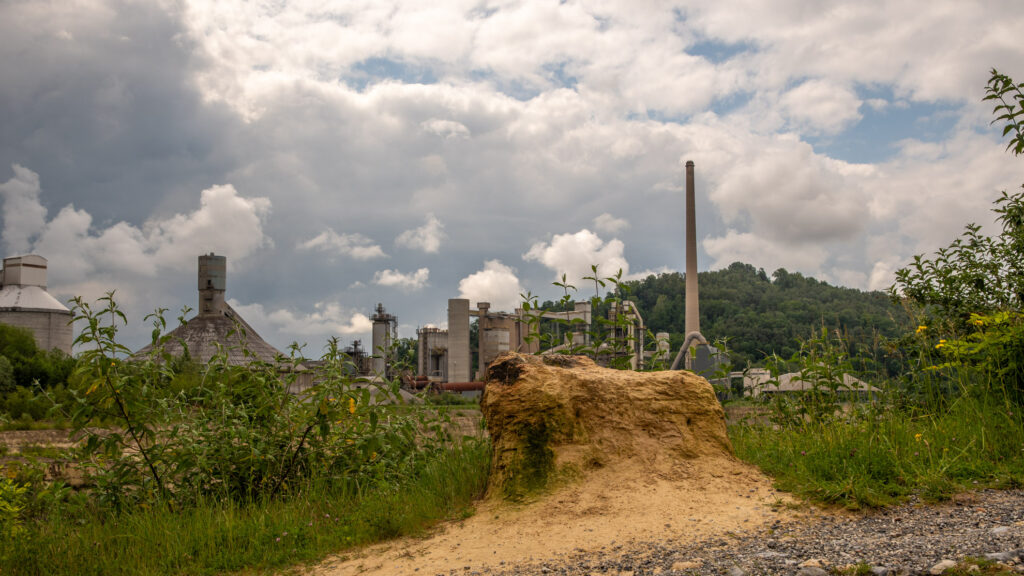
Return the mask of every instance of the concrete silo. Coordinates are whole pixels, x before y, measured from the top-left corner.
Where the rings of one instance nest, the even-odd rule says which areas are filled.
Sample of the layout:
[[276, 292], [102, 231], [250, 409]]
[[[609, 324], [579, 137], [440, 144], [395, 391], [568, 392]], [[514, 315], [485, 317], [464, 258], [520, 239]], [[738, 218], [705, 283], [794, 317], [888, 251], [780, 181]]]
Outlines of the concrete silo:
[[33, 333], [38, 347], [43, 350], [57, 349], [69, 354], [71, 353], [73, 335], [70, 310], [47, 292], [47, 259], [35, 254], [3, 259], [3, 269], [0, 278], [0, 323], [26, 328]]

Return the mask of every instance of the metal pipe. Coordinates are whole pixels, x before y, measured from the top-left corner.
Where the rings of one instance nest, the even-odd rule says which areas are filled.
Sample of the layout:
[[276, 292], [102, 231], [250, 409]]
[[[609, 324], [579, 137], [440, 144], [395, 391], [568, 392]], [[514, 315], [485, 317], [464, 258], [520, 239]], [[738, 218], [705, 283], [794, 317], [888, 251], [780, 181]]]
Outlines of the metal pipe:
[[695, 340], [700, 344], [708, 347], [708, 343], [704, 337], [698, 332], [692, 332], [688, 334], [674, 360], [670, 369], [672, 370], [676, 370], [680, 369], [680, 365], [685, 354]]

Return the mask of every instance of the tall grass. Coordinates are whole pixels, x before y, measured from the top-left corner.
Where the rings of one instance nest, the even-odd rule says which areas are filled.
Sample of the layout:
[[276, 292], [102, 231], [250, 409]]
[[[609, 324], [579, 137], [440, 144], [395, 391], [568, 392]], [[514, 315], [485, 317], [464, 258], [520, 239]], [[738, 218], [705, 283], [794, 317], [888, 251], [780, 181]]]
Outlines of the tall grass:
[[27, 523], [21, 537], [0, 542], [0, 573], [29, 575], [212, 574], [243, 570], [260, 572], [301, 563], [315, 562], [326, 555], [385, 538], [421, 533], [438, 520], [469, 515], [473, 501], [484, 494], [490, 449], [486, 441], [466, 439], [423, 467], [419, 474], [397, 483], [382, 483], [361, 487], [354, 483], [311, 484], [290, 498], [246, 502], [201, 500], [195, 506], [174, 514], [162, 508], [132, 509], [113, 516], [101, 511], [80, 510], [77, 514], [52, 514], [43, 522]]
[[931, 500], [943, 499], [958, 491], [980, 487], [1018, 487], [1024, 485], [1024, 425], [1019, 412], [1002, 403], [986, 397], [961, 396], [946, 406], [933, 411], [902, 409], [893, 405], [861, 407], [843, 417], [808, 422], [801, 425], [741, 424], [731, 427], [730, 434], [738, 457], [756, 464], [773, 477], [779, 488], [814, 500], [842, 505], [852, 509], [890, 505], [913, 493]]
[[[804, 345], [801, 353], [790, 362], [800, 366], [803, 377], [833, 374], [809, 392], [772, 398], [760, 420], [741, 422], [730, 427], [730, 435], [738, 457], [756, 464], [773, 477], [779, 488], [818, 501], [854, 508], [886, 506], [914, 493], [928, 500], [941, 500], [958, 491], [979, 487], [1015, 487], [1024, 485], [1024, 422], [1013, 386], [1006, 386], [999, 373], [959, 361], [945, 351], [955, 346], [942, 339], [936, 347], [919, 328], [917, 335], [907, 340], [913, 359], [902, 379], [886, 383], [875, 380], [884, 390], [870, 399], [839, 404], [836, 385], [849, 365], [844, 360], [843, 341], [824, 333]], [[821, 362], [835, 362], [839, 369], [821, 371]]]

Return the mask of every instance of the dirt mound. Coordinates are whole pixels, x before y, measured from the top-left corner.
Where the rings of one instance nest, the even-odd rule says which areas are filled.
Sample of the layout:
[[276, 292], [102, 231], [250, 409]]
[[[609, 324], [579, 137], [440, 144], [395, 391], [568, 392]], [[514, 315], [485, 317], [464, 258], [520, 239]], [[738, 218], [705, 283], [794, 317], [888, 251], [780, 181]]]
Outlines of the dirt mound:
[[638, 372], [601, 368], [587, 357], [529, 356], [510, 354], [499, 358], [488, 370], [488, 385], [480, 405], [494, 446], [488, 494], [517, 500], [559, 478], [571, 478], [604, 468], [614, 469], [629, 459], [645, 473], [673, 477], [691, 475], [695, 466], [723, 459], [732, 460], [732, 449], [726, 431], [724, 413], [706, 379], [686, 371]]
[[332, 559], [313, 570], [320, 575], [435, 573], [478, 570], [590, 550], [614, 550], [631, 542], [654, 541], [692, 542], [711, 537], [748, 532], [790, 516], [777, 505], [786, 498], [774, 491], [769, 480], [756, 469], [734, 458], [726, 432], [724, 413], [707, 381], [686, 371], [639, 373], [601, 368], [586, 358], [509, 355], [499, 358], [488, 371], [488, 384], [481, 405], [494, 448], [488, 498], [479, 504], [474, 517], [444, 526], [427, 539], [408, 538], [367, 548], [343, 558]]

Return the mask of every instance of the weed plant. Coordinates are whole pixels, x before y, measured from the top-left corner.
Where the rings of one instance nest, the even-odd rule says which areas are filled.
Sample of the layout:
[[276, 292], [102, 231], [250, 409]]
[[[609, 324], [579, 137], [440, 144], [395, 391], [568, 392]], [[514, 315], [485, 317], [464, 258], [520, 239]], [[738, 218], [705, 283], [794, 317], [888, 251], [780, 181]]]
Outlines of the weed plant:
[[[626, 299], [628, 289], [623, 281], [621, 268], [613, 276], [601, 276], [597, 265], [591, 265], [592, 274], [582, 279], [594, 283], [594, 295], [590, 298], [591, 312], [591, 324], [572, 313], [578, 288], [569, 282], [565, 274], [552, 284], [562, 290], [562, 297], [552, 305], [553, 311], [542, 309], [538, 302], [538, 297], [530, 293], [522, 295], [523, 318], [528, 327], [528, 335], [524, 340], [538, 352], [588, 356], [600, 364], [617, 369], [630, 369], [638, 353], [643, 354], [645, 350], [638, 350], [639, 335], [634, 332], [633, 304]], [[636, 363], [650, 370], [664, 370], [669, 362], [662, 351], [657, 349], [655, 335], [647, 331], [644, 335], [649, 359]]]
[[[229, 365], [227, 350], [197, 370], [195, 364], [177, 361], [163, 351], [165, 322], [160, 311], [153, 315], [153, 345], [146, 357], [134, 357], [117, 339], [118, 327], [127, 321], [110, 293], [95, 307], [76, 299], [72, 313], [85, 327], [76, 342], [82, 348], [68, 394], [60, 409], [83, 440], [74, 455], [75, 464], [85, 475], [88, 489], [75, 492], [62, 483], [44, 481], [45, 465], [28, 460], [0, 468], [5, 483], [0, 491], [0, 564], [3, 574], [108, 574], [217, 573], [249, 567], [276, 567], [311, 560], [346, 547], [418, 531], [437, 519], [463, 514], [474, 498], [484, 493], [490, 447], [478, 439], [452, 439], [444, 426], [444, 410], [403, 405], [396, 383], [378, 383], [352, 377], [352, 365], [334, 340], [329, 341], [309, 387], [295, 395], [287, 391], [303, 367], [298, 347], [272, 364], [253, 359], [244, 366]], [[115, 424], [100, 429], [96, 422]]]
[[235, 501], [201, 497], [192, 507], [173, 514], [159, 509], [136, 508], [112, 515], [89, 505], [78, 508], [74, 514], [49, 515], [45, 520], [28, 522], [16, 544], [0, 543], [5, 574], [92, 575], [148, 574], [215, 574], [246, 569], [264, 571], [317, 560], [330, 553], [383, 539], [423, 533], [437, 518], [460, 518], [472, 513], [471, 503], [484, 492], [490, 447], [483, 441], [473, 441], [443, 452], [424, 466], [418, 475], [389, 484], [378, 483], [366, 488], [355, 482], [310, 482], [288, 498]]
[[[978, 487], [1024, 487], [1024, 282], [1024, 192], [1002, 194], [993, 208], [1003, 229], [997, 237], [983, 236], [978, 225], [970, 224], [960, 238], [930, 257], [917, 255], [912, 263], [897, 272], [891, 295], [908, 309], [918, 328], [890, 345], [907, 369], [899, 379], [883, 386], [883, 391], [867, 402], [840, 406], [836, 376], [849, 369], [842, 341], [825, 336], [812, 341], [793, 359], [803, 376], [824, 384], [799, 398], [777, 399], [770, 405], [769, 422], [740, 424], [730, 430], [737, 455], [757, 464], [774, 477], [779, 487], [819, 500], [854, 508], [886, 505], [912, 493], [939, 500], [955, 491]], [[1024, 86], [993, 70], [985, 100], [995, 101], [997, 121], [1006, 121], [1003, 134], [1012, 136], [1008, 149], [1017, 155], [1024, 154]]]

